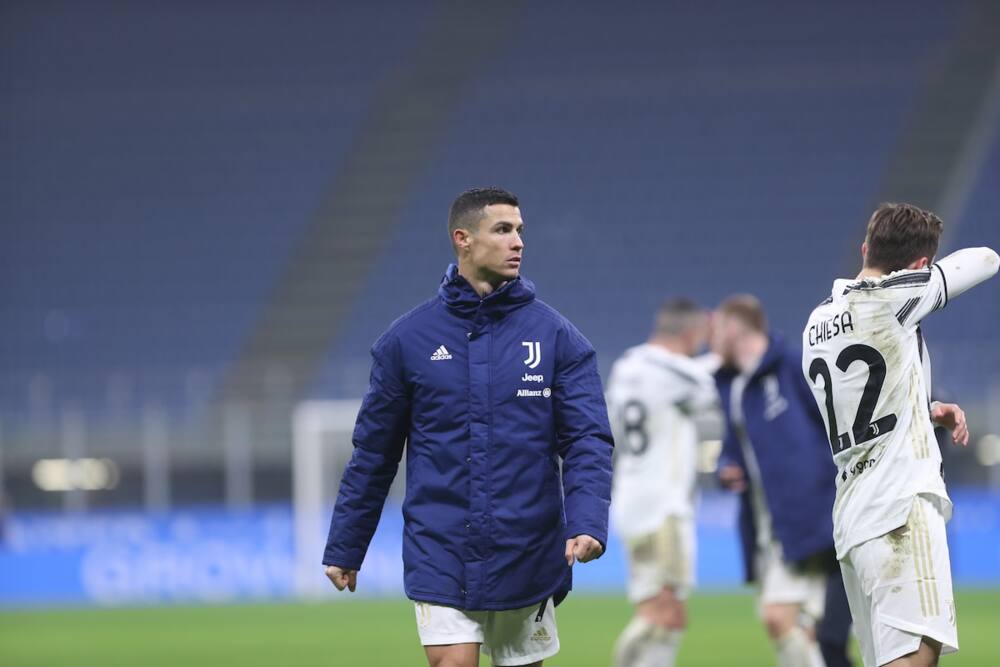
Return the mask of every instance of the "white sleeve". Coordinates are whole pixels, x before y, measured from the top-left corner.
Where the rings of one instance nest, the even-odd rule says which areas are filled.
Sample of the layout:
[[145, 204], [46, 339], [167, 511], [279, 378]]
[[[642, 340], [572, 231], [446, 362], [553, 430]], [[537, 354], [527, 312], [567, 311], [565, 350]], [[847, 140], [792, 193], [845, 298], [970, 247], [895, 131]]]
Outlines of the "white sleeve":
[[934, 267], [939, 270], [945, 282], [948, 298], [955, 298], [971, 288], [995, 275], [1000, 267], [1000, 256], [992, 249], [986, 247], [962, 249], [951, 254], [936, 263]]
[[930, 266], [930, 276], [920, 293], [904, 303], [897, 314], [900, 324], [915, 325], [932, 312], [944, 308], [949, 301], [996, 274], [1000, 265], [1000, 256], [990, 248], [982, 247], [958, 250]]
[[696, 364], [702, 368], [707, 373], [711, 376], [722, 366], [722, 360], [720, 356], [712, 352], [707, 352], [690, 359]]
[[691, 383], [687, 384], [685, 395], [682, 401], [677, 406], [693, 420], [697, 435], [700, 440], [722, 438], [724, 422], [720, 410], [718, 393], [713, 377], [703, 370], [704, 366], [699, 359], [693, 359], [696, 363], [692, 365]]
[[680, 403], [687, 412], [694, 415], [714, 411], [718, 405], [718, 395], [714, 380], [711, 376], [703, 372], [699, 372], [690, 376], [690, 382], [686, 387], [685, 395]]

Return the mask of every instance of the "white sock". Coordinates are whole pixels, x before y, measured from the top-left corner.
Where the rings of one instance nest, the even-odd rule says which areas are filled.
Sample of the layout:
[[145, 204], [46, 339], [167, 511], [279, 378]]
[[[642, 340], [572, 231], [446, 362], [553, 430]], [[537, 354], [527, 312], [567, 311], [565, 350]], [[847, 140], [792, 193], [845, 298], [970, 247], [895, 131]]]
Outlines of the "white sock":
[[673, 667], [682, 634], [680, 630], [672, 630], [655, 625], [637, 615], [626, 627], [619, 637], [615, 647], [615, 667]]
[[779, 640], [775, 644], [777, 652], [777, 661], [778, 667], [820, 667], [824, 664], [817, 644], [811, 640], [803, 628], [796, 626], [791, 629]]

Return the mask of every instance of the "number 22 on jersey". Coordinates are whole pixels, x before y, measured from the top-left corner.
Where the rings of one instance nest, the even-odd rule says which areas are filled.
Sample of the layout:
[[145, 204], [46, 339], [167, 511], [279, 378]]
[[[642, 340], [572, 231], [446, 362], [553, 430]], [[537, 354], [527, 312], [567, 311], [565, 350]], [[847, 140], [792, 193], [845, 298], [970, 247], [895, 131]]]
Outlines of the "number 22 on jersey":
[[897, 421], [896, 415], [891, 413], [873, 420], [878, 401], [886, 376], [886, 366], [884, 356], [873, 347], [861, 344], [853, 344], [843, 349], [836, 360], [836, 367], [842, 372], [846, 372], [856, 361], [868, 364], [868, 378], [864, 387], [850, 433], [840, 433], [835, 408], [835, 390], [830, 368], [825, 359], [817, 358], [812, 361], [809, 368], [809, 377], [815, 383], [819, 376], [824, 379], [825, 405], [828, 422], [830, 444], [834, 455], [852, 446], [866, 442], [891, 431], [895, 428]]

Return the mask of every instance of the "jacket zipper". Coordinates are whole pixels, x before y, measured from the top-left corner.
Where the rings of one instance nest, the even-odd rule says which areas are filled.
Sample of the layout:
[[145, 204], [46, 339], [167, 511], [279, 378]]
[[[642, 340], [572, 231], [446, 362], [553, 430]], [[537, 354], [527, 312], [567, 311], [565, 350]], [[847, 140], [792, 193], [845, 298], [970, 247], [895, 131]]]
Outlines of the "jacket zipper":
[[545, 610], [547, 606], [548, 602], [548, 598], [546, 598], [541, 604], [535, 618], [535, 622], [541, 622], [543, 618]]

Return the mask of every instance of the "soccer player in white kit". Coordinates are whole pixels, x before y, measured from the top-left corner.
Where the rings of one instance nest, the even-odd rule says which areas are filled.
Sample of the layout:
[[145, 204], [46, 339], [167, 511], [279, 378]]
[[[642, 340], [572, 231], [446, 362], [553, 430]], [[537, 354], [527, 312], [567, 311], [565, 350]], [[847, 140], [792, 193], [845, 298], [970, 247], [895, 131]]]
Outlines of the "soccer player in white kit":
[[919, 324], [923, 318], [998, 271], [1000, 257], [990, 248], [961, 249], [933, 264], [943, 223], [936, 215], [908, 204], [883, 204], [871, 216], [862, 250], [863, 268], [855, 280], [835, 280], [831, 296], [813, 311], [803, 333], [803, 368], [824, 418], [838, 472], [834, 515], [835, 543], [865, 665], [934, 665], [940, 654], [958, 651], [957, 629], [945, 525], [953, 510], [942, 476], [942, 459], [934, 434], [934, 423], [949, 428], [956, 443], [967, 445], [968, 432], [963, 411], [955, 404], [930, 403], [930, 363]]
[[709, 419], [718, 402], [714, 381], [703, 363], [692, 358], [705, 344], [708, 331], [708, 313], [686, 298], [668, 301], [657, 314], [654, 332], [647, 343], [629, 349], [612, 367], [606, 395], [617, 447], [612, 488], [612, 518], [626, 543], [629, 564], [628, 595], [637, 612], [620, 636], [615, 648], [616, 667], [668, 667], [673, 664], [686, 621], [685, 600], [693, 586], [695, 553], [694, 504], [698, 434], [695, 420], [702, 416]]

